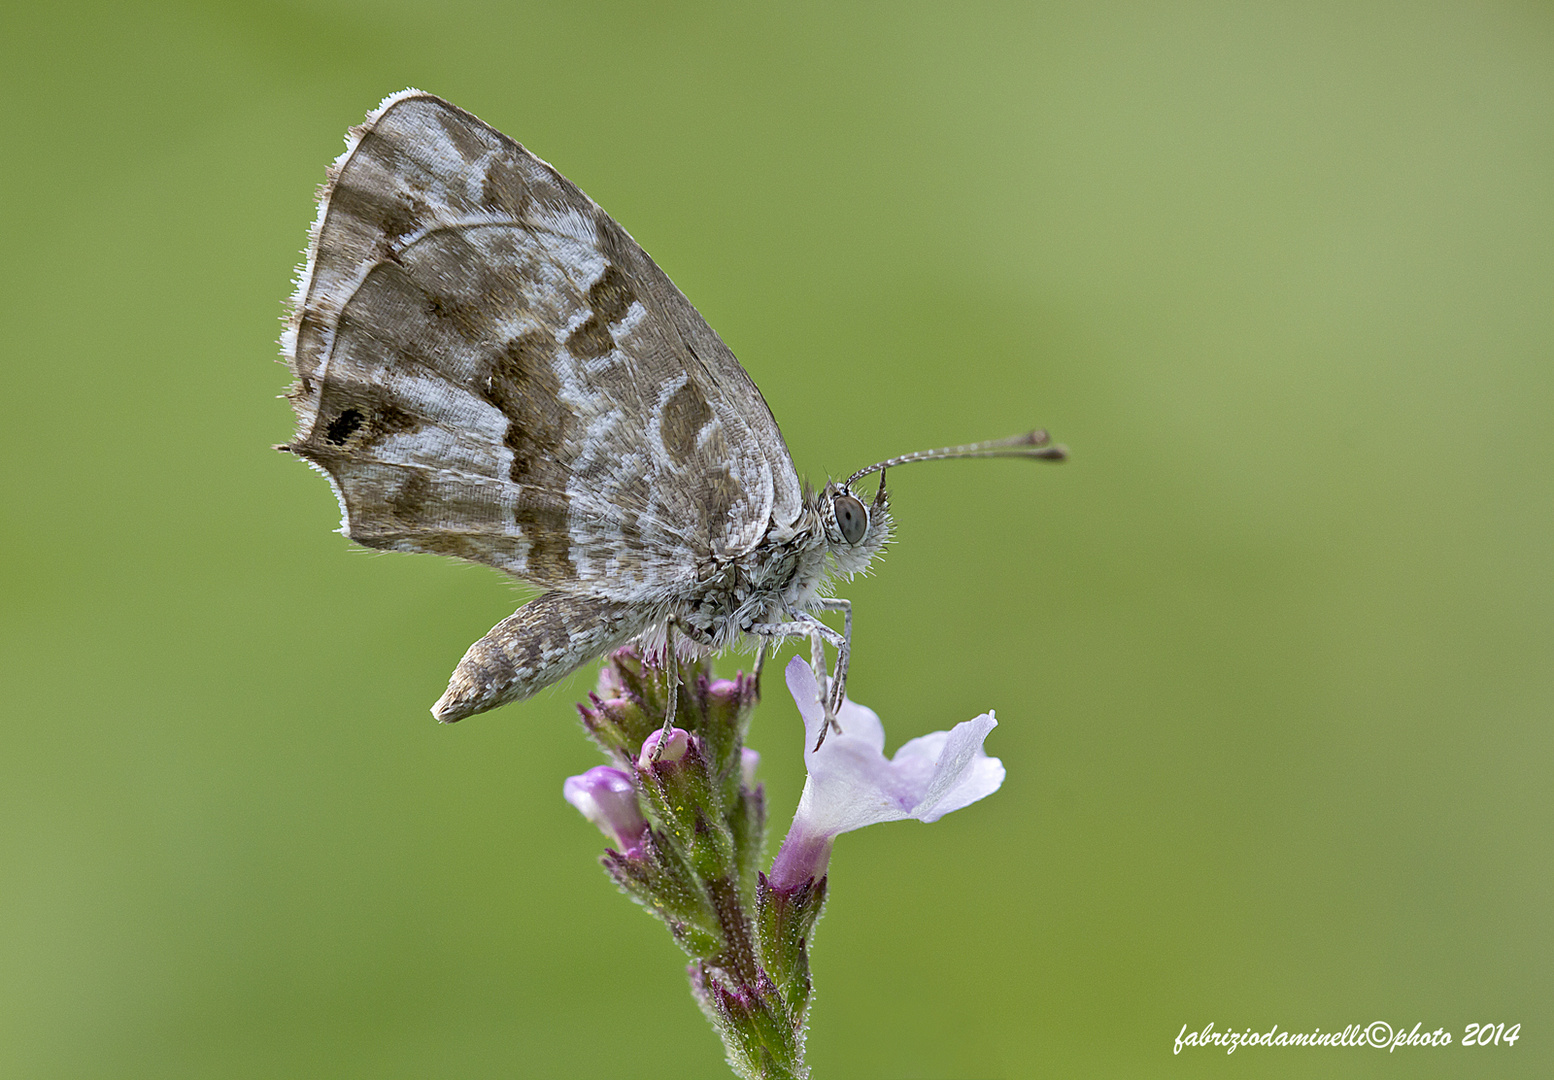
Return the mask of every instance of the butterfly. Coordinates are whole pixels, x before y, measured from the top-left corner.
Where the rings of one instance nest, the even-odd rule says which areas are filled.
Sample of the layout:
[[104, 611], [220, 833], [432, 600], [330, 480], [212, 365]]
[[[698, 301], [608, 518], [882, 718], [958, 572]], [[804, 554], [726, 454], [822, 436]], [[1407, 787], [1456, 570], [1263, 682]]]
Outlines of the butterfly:
[[[758, 670], [769, 645], [789, 637], [808, 637], [830, 724], [845, 692], [852, 629], [849, 603], [828, 595], [832, 581], [864, 570], [892, 536], [885, 469], [932, 458], [1009, 456], [1061, 460], [1065, 452], [1041, 433], [890, 458], [815, 491], [802, 486], [777, 423], [756, 385], [688, 300], [617, 222], [547, 163], [470, 114], [429, 93], [409, 89], [389, 97], [347, 136], [347, 148], [329, 170], [281, 340], [298, 424], [294, 441], [276, 448], [302, 458], [327, 476], [342, 509], [342, 533], [369, 548], [448, 555], [496, 567], [543, 590], [469, 648], [432, 712], [448, 723], [527, 696], [632, 639], [653, 653], [720, 649], [755, 638]], [[852, 487], [876, 471], [880, 482], [867, 505]], [[837, 652], [828, 685], [822, 641]], [[827, 611], [842, 613], [841, 632], [821, 620]]]

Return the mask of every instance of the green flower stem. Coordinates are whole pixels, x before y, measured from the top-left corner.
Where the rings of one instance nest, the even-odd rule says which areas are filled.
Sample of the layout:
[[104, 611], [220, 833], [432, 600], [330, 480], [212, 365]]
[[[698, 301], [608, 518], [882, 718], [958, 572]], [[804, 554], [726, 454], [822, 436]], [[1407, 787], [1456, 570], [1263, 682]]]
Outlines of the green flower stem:
[[727, 971], [743, 986], [754, 986], [758, 979], [759, 965], [753, 938], [751, 919], [747, 914], [736, 886], [731, 878], [721, 878], [706, 882], [707, 893], [722, 925], [726, 947], [717, 957], [708, 958], [708, 963]]
[[792, 893], [776, 892], [759, 873], [766, 825], [763, 787], [745, 785], [742, 763], [743, 743], [759, 693], [753, 678], [714, 682], [707, 664], [673, 664], [677, 680], [675, 728], [661, 753], [642, 753], [643, 743], [661, 729], [671, 675], [630, 648], [618, 651], [601, 674], [598, 692], [580, 709], [585, 729], [622, 775], [629, 776], [648, 827], [644, 841], [629, 854], [607, 850], [601, 862], [620, 888], [662, 921], [692, 960], [687, 969], [694, 997], [722, 1040], [730, 1066], [745, 1080], [801, 1080], [809, 1074], [803, 1059], [805, 1024], [811, 989], [807, 950], [824, 897], [824, 878]]

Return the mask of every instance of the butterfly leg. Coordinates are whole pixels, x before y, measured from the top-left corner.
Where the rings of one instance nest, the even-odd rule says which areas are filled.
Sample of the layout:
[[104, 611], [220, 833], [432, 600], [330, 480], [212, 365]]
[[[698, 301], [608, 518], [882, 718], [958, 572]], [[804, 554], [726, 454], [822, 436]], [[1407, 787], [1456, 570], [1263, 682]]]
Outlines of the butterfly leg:
[[711, 639], [694, 627], [672, 619], [666, 624], [664, 668], [669, 677], [668, 698], [662, 733], [652, 760], [658, 760], [677, 716], [678, 690], [681, 679], [681, 672], [678, 655], [674, 646], [674, 637], [676, 633], [710, 649], [713, 643]]
[[756, 695], [759, 700], [761, 689], [761, 678], [769, 646], [770, 639], [762, 637], [759, 642], [755, 659], [753, 675]]
[[677, 625], [672, 618], [666, 625], [665, 632], [664, 669], [668, 677], [667, 703], [664, 721], [658, 742], [654, 749], [652, 760], [656, 762], [660, 758], [664, 748], [668, 741], [677, 714], [678, 698], [678, 688], [680, 680], [680, 666], [674, 643], [674, 636]]
[[[850, 663], [851, 605], [845, 600], [826, 598], [819, 601], [822, 610], [841, 610], [844, 614], [844, 630], [840, 635], [811, 614], [803, 613], [797, 617], [811, 624], [812, 657], [811, 662], [818, 683], [828, 688], [821, 692], [824, 722], [814, 749], [818, 751], [830, 730], [843, 733], [836, 716], [845, 698], [845, 684]], [[824, 679], [825, 665], [822, 638], [831, 643], [837, 652], [836, 664], [827, 685]]]
[[841, 643], [837, 646], [838, 652], [836, 668], [832, 679], [831, 714], [838, 713], [845, 697], [845, 691], [850, 663], [850, 645], [852, 633], [852, 607], [849, 600], [839, 598], [821, 598], [817, 605], [823, 610], [842, 611], [844, 624]]
[[[823, 710], [823, 725], [815, 749], [819, 749], [831, 729], [841, 732], [833, 702], [838, 706], [842, 696], [834, 691], [839, 678], [844, 680], [849, 652], [850, 618], [847, 624], [849, 635], [837, 632], [810, 613], [790, 610], [788, 613], [794, 621], [772, 624], [758, 624], [750, 628], [750, 632], [769, 638], [804, 636], [811, 639], [811, 664], [820, 694], [818, 701]], [[823, 642], [830, 643], [838, 652], [838, 666], [828, 685]], [[835, 602], [827, 601], [836, 609]]]
[[820, 702], [823, 708], [823, 721], [820, 741], [823, 742], [825, 736], [835, 721], [829, 693], [830, 681], [827, 676], [823, 641], [820, 635], [812, 630], [810, 634], [810, 663], [820, 694]]
[[[823, 723], [814, 748], [817, 752], [823, 744], [828, 733], [833, 729], [840, 735], [842, 730], [836, 716], [842, 697], [839, 690], [843, 689], [850, 651], [848, 637], [839, 633], [808, 613], [800, 613], [798, 617], [808, 627], [811, 640], [811, 665], [821, 689], [820, 701], [823, 711]], [[837, 651], [837, 664], [834, 672], [827, 681], [823, 642], [829, 642]]]
[[[760, 637], [755, 666], [756, 691], [759, 697], [761, 678], [766, 656], [775, 650], [778, 644], [787, 637], [804, 636], [815, 639], [812, 626], [803, 622], [787, 622], [783, 623], [762, 623], [749, 626], [749, 632]], [[817, 660], [812, 653], [811, 666], [816, 675], [817, 684], [822, 684], [824, 676], [824, 665], [823, 658]], [[823, 696], [820, 703], [825, 704]]]

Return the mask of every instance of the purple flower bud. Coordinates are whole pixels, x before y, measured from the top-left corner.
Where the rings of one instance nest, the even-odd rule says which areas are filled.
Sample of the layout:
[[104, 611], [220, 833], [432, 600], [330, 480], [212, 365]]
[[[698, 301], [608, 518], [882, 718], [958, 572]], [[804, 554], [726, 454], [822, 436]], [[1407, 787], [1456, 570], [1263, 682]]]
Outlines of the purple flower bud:
[[597, 698], [607, 701], [626, 696], [627, 692], [619, 672], [614, 665], [606, 663], [600, 669], [594, 694]]
[[707, 696], [716, 701], [737, 704], [744, 693], [741, 684], [735, 680], [719, 679], [711, 682], [707, 689]]
[[621, 770], [605, 766], [598, 766], [581, 775], [570, 777], [564, 781], [563, 794], [566, 800], [616, 844], [623, 855], [633, 857], [641, 855], [648, 826], [638, 804], [631, 777]]
[[891, 759], [884, 758], [885, 732], [875, 712], [846, 699], [837, 716], [843, 732], [830, 734], [818, 752], [813, 749], [823, 720], [816, 681], [808, 665], [795, 656], [786, 669], [787, 684], [805, 722], [805, 761], [808, 774], [795, 817], [768, 876], [774, 890], [791, 891], [825, 872], [835, 836], [877, 822], [914, 818], [930, 823], [999, 789], [1006, 773], [1000, 761], [985, 754], [982, 743], [997, 723], [991, 712], [958, 724], [949, 732], [940, 731], [906, 742]]
[[640, 768], [647, 768], [654, 763], [654, 755], [662, 740], [663, 748], [656, 758], [659, 763], [675, 763], [686, 757], [691, 745], [691, 734], [685, 730], [676, 727], [670, 729], [667, 740], [663, 738], [663, 729], [654, 730], [642, 744], [637, 763]]
[[754, 790], [756, 783], [756, 773], [760, 759], [760, 754], [756, 751], [745, 746], [741, 751], [741, 765], [743, 786], [749, 790]]

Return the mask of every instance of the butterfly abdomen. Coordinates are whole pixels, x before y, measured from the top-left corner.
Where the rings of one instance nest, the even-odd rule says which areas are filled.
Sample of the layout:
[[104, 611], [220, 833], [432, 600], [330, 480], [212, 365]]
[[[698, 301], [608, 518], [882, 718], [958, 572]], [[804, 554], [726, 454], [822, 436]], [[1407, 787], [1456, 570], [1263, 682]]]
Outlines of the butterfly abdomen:
[[592, 597], [552, 591], [525, 605], [470, 647], [452, 675], [447, 691], [431, 710], [440, 721], [453, 722], [508, 702], [521, 700], [570, 673], [583, 664], [639, 635], [645, 628], [642, 608]]

